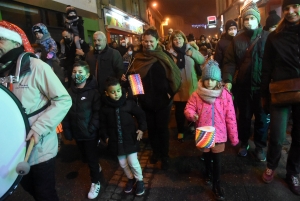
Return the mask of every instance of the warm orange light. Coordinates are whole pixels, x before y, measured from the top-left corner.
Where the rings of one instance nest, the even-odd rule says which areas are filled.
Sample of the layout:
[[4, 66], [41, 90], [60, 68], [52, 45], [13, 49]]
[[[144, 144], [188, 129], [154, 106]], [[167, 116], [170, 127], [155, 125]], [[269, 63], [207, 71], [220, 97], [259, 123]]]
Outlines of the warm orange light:
[[152, 6], [155, 7], [157, 6], [157, 3], [153, 3]]
[[166, 21], [169, 21], [169, 18], [166, 18]]

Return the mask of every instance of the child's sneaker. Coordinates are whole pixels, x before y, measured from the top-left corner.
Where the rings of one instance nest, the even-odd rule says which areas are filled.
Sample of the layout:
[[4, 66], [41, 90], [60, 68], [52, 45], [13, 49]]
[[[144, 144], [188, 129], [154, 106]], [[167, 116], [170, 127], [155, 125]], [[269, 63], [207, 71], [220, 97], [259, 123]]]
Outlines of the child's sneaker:
[[90, 190], [88, 194], [88, 198], [91, 199], [93, 199], [97, 197], [99, 193], [100, 189], [100, 182], [96, 183], [97, 184], [93, 183], [92, 182]]
[[136, 195], [139, 196], [143, 195], [145, 191], [144, 184], [144, 182], [142, 181], [137, 181], [136, 191]]
[[124, 190], [125, 193], [130, 193], [132, 191], [134, 184], [135, 186], [136, 180], [135, 178], [131, 179], [128, 179], [128, 181]]

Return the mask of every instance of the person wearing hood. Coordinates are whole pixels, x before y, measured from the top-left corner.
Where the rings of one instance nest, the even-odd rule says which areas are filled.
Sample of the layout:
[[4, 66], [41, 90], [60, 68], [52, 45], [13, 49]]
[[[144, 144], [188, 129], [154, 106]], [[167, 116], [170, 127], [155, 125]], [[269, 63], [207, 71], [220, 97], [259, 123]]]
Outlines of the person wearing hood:
[[90, 75], [89, 71], [90, 71], [88, 64], [84, 61], [77, 61], [73, 66], [72, 78], [74, 83], [68, 91], [72, 99], [72, 105], [68, 113], [63, 121], [64, 134], [66, 139], [69, 140], [75, 139], [77, 145], [83, 157], [83, 161], [87, 162], [90, 170], [91, 182], [91, 187], [88, 196], [89, 199], [93, 199], [97, 197], [100, 190], [100, 177], [99, 173], [102, 169], [98, 161], [97, 148], [99, 128], [100, 95], [97, 89], [97, 83], [94, 77]]
[[275, 30], [281, 18], [277, 15], [276, 10], [273, 10], [269, 12], [269, 15], [266, 20], [266, 24], [264, 28], [264, 30], [271, 32]]
[[235, 83], [234, 88], [234, 94], [239, 112], [238, 123], [238, 133], [241, 144], [238, 154], [243, 157], [247, 156], [249, 145], [248, 141], [251, 136], [251, 128], [252, 116], [255, 115], [254, 130], [254, 136], [253, 140], [255, 145], [255, 155], [259, 161], [265, 161], [266, 157], [264, 149], [267, 145], [267, 134], [269, 122], [268, 116], [263, 110], [260, 99], [261, 99], [260, 87], [261, 79], [262, 59], [264, 52], [265, 43], [268, 36], [269, 32], [263, 30], [259, 20], [261, 19], [259, 11], [255, 3], [250, 3], [245, 6], [241, 13], [242, 19], [243, 19], [244, 31], [233, 38], [225, 54], [223, 65], [223, 80], [227, 89], [231, 90], [232, 86], [232, 83]]
[[106, 36], [103, 32], [99, 31], [98, 31], [93, 34], [94, 48], [94, 50], [89, 51], [87, 55], [86, 56], [86, 61], [89, 65], [91, 69], [91, 72], [95, 72], [96, 77], [98, 84], [98, 89], [101, 95], [105, 90], [104, 84], [108, 76], [114, 77], [118, 79], [120, 79], [125, 71], [124, 69], [123, 60], [121, 55], [118, 50], [112, 48], [107, 44], [107, 40]]
[[32, 31], [36, 39], [35, 43], [40, 44], [44, 46], [47, 52], [47, 59], [57, 58], [56, 57], [57, 49], [57, 45], [55, 41], [51, 36], [46, 26], [42, 23], [37, 23], [32, 27]]
[[236, 36], [238, 28], [237, 27], [237, 23], [233, 20], [228, 20], [225, 25], [225, 33], [222, 34], [221, 37], [220, 41], [217, 43], [214, 58], [216, 62], [217, 60], [222, 72], [222, 66], [225, 53], [234, 36]]
[[[270, 89], [269, 84], [272, 82], [294, 79], [299, 79], [299, 71], [300, 67], [299, 60], [299, 45], [300, 23], [300, 0], [284, 0], [282, 4], [283, 18], [279, 23], [275, 31], [272, 32], [268, 37], [265, 48], [265, 53], [263, 57], [263, 63], [261, 81], [262, 104], [264, 109], [269, 112], [271, 121], [267, 157], [267, 166], [262, 176], [263, 181], [266, 183], [271, 183], [275, 179], [280, 179], [282, 176], [274, 178], [282, 153], [283, 142], [285, 138], [289, 115], [291, 111], [292, 113], [291, 117], [293, 122], [291, 133], [292, 142], [285, 161], [286, 165], [286, 182], [293, 193], [299, 196], [300, 194], [300, 180], [299, 178], [300, 168], [300, 107], [299, 103], [290, 103], [279, 105], [273, 105], [270, 101]], [[293, 86], [285, 86], [289, 88]], [[280, 175], [284, 175], [282, 171]]]

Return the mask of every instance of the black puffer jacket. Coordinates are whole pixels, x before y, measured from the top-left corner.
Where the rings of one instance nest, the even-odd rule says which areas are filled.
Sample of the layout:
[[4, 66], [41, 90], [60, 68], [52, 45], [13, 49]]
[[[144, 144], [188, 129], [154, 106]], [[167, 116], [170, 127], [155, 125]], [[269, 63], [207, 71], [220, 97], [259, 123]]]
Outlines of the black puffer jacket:
[[[102, 96], [103, 107], [101, 108], [100, 119], [100, 133], [101, 137], [105, 140], [109, 138], [108, 144], [108, 148], [113, 154], [118, 155], [123, 155], [132, 153], [137, 152], [137, 135], [136, 133], [137, 129], [144, 131], [147, 129], [146, 119], [144, 111], [132, 100], [126, 99], [126, 95], [123, 90], [122, 97], [117, 101], [113, 100], [107, 96]], [[118, 126], [117, 119], [120, 119], [121, 129], [118, 133]], [[138, 123], [138, 127], [136, 127], [136, 123], [133, 117], [134, 116]], [[119, 143], [120, 141], [120, 134], [122, 139], [123, 143]], [[119, 112], [115, 111], [119, 108]]]
[[[246, 89], [251, 90], [259, 90], [261, 82], [260, 78], [261, 76], [262, 60], [264, 52], [265, 43], [269, 32], [263, 31], [261, 26], [257, 29], [253, 30], [249, 30], [245, 29], [245, 31], [241, 33], [234, 37], [232, 42], [228, 47], [226, 51], [223, 63], [223, 67], [222, 78], [225, 83], [232, 83], [236, 71], [238, 72], [236, 82], [237, 86], [244, 90]], [[255, 45], [252, 50], [250, 54], [244, 58], [244, 54], [245, 55], [248, 48], [258, 35], [262, 36]]]
[[214, 56], [214, 60], [216, 60], [218, 62], [221, 69], [222, 70], [223, 65], [223, 61], [225, 53], [227, 49], [233, 38], [233, 36], [231, 36], [227, 33], [223, 33], [221, 36], [221, 38], [218, 42], [216, 46], [215, 54]]
[[289, 79], [296, 78], [300, 78], [300, 25], [295, 25], [293, 26], [287, 26], [282, 32], [276, 33], [275, 31], [270, 34], [266, 42], [265, 49], [265, 53], [263, 59], [263, 66], [262, 71], [261, 84], [262, 96], [267, 96], [269, 93], [269, 84], [271, 80], [276, 81]]
[[72, 86], [68, 91], [72, 99], [72, 105], [68, 113], [63, 121], [63, 126], [64, 132], [66, 139], [70, 139], [74, 138], [74, 139], [79, 141], [90, 140], [98, 138], [99, 126], [99, 118], [100, 104], [101, 104], [99, 92], [97, 90], [97, 84], [96, 79], [90, 76], [84, 88], [76, 88], [76, 86]]

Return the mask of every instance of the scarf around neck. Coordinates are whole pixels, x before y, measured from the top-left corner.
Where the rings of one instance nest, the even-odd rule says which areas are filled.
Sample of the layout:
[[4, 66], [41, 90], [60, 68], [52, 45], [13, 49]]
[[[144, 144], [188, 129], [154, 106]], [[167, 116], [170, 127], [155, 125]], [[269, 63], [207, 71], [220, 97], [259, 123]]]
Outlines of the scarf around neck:
[[22, 54], [24, 51], [24, 47], [22, 46], [15, 48], [9, 51], [0, 58], [0, 74], [2, 74], [6, 71], [10, 70], [14, 65], [15, 67], [18, 58], [20, 54]]
[[151, 51], [143, 49], [143, 51], [135, 54], [135, 59], [129, 71], [131, 73], [139, 73], [142, 79], [143, 78], [144, 78], [154, 63], [158, 61], [162, 66], [165, 70], [167, 79], [173, 92], [175, 93], [179, 89], [181, 82], [181, 76], [180, 71], [176, 64], [174, 63], [173, 59], [166, 54], [158, 44], [156, 48], [157, 49]]
[[184, 43], [184, 44], [181, 48], [177, 47], [173, 47], [177, 54], [177, 58], [176, 56], [177, 61], [176, 63], [180, 70], [181, 69], [185, 68], [185, 57], [184, 57], [186, 53], [186, 43]]
[[208, 89], [203, 86], [203, 82], [200, 80], [198, 83], [198, 87], [196, 91], [196, 92], [202, 100], [210, 104], [214, 103], [216, 99], [217, 98], [221, 95], [223, 88], [222, 86], [220, 89], [216, 89], [212, 90]]

